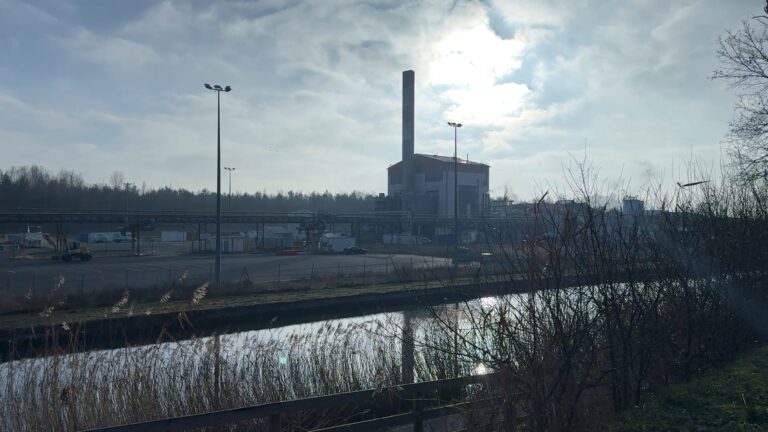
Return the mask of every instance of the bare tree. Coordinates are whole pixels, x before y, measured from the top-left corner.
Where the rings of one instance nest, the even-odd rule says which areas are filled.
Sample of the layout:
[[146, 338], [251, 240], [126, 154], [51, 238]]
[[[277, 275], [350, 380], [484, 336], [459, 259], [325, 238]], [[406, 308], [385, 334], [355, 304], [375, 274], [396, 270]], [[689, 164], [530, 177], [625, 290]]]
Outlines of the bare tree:
[[109, 184], [114, 190], [118, 190], [122, 188], [125, 182], [125, 174], [121, 171], [113, 171], [109, 179]]
[[[735, 109], [735, 118], [731, 121], [729, 137], [732, 145], [734, 161], [747, 177], [752, 179], [768, 177], [768, 16], [758, 16], [743, 22], [741, 29], [727, 31], [719, 40], [719, 47], [717, 54], [722, 66], [713, 72], [712, 79], [725, 79], [730, 86], [742, 91]], [[764, 12], [768, 15], [768, 5]]]

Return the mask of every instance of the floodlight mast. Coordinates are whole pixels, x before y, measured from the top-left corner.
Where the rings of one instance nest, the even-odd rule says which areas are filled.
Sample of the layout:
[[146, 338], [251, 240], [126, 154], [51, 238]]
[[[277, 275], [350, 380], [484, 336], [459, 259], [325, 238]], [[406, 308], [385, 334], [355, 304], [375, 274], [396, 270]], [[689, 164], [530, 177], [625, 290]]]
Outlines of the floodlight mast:
[[220, 128], [220, 94], [222, 91], [227, 92], [231, 91], [231, 87], [227, 86], [223, 89], [221, 85], [216, 84], [212, 86], [205, 82], [204, 87], [217, 93], [217, 183], [216, 206], [216, 230], [215, 273], [215, 280], [214, 284], [216, 289], [221, 289], [221, 151]]
[[456, 264], [456, 255], [458, 252], [458, 248], [460, 244], [459, 235], [458, 212], [458, 169], [457, 146], [457, 130], [463, 126], [461, 123], [453, 122], [448, 122], [448, 125], [454, 129], [454, 238], [454, 245], [456, 250], [454, 252], [454, 267]]

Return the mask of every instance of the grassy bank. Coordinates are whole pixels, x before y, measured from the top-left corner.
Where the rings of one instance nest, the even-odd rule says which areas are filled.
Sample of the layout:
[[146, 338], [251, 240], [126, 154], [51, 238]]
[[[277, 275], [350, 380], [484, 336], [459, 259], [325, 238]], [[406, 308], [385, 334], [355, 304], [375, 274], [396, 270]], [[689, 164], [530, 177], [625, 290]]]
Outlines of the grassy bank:
[[610, 430], [618, 432], [663, 431], [763, 431], [768, 430], [768, 346], [764, 345], [751, 352], [745, 354], [733, 363], [695, 378], [689, 382], [679, 384], [647, 396], [639, 407], [629, 409], [622, 414]]
[[[0, 330], [57, 325], [64, 323], [82, 323], [107, 319], [168, 314], [183, 312], [213, 310], [300, 301], [329, 299], [370, 294], [381, 294], [394, 293], [417, 289], [421, 291], [446, 287], [447, 281], [424, 281], [415, 286], [403, 283], [385, 283], [355, 286], [313, 289], [290, 289], [279, 291], [256, 292], [251, 294], [214, 297], [207, 296], [205, 290], [199, 289], [196, 297], [166, 301], [158, 300], [149, 302], [135, 301], [129, 295], [113, 305], [106, 307], [98, 307], [54, 309], [42, 313], [37, 310], [33, 313], [0, 315]], [[470, 278], [453, 280], [454, 285], [470, 284], [474, 281]]]

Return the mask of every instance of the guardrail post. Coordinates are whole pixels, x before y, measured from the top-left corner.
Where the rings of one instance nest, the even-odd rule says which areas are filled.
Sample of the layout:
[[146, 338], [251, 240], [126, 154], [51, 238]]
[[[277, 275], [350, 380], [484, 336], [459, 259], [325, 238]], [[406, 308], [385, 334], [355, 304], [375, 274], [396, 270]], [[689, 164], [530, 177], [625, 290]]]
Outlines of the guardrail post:
[[274, 414], [270, 416], [270, 432], [280, 432], [281, 430], [281, 415], [279, 414]]
[[423, 402], [421, 392], [416, 392], [414, 395], [413, 406], [413, 410], [415, 415], [414, 418], [413, 428], [413, 432], [423, 432], [423, 425], [422, 406]]

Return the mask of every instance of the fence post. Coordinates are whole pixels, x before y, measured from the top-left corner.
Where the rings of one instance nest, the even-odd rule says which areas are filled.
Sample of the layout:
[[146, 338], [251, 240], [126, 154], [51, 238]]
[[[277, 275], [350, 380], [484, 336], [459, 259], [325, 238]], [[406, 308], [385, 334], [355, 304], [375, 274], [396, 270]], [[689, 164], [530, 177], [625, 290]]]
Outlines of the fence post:
[[421, 391], [414, 394], [413, 406], [413, 410], [415, 414], [413, 426], [413, 432], [423, 432], [422, 399]]
[[337, 281], [336, 286], [339, 287], [342, 274], [341, 265], [342, 264], [338, 264], [338, 266]]
[[281, 265], [279, 262], [278, 267], [278, 273], [277, 286], [278, 291], [280, 287], [281, 269]]
[[125, 276], [125, 284], [124, 288], [127, 289], [128, 287], [128, 272], [126, 269]]
[[31, 298], [30, 300], [34, 301], [36, 293], [35, 294], [36, 288], [36, 272], [33, 272], [32, 275], [32, 281]]
[[385, 261], [385, 282], [388, 282], [388, 262], [390, 261], [386, 260]]
[[311, 291], [313, 279], [314, 273], [314, 269], [315, 265], [313, 262], [312, 264], [310, 277], [309, 284], [309, 288]]
[[81, 279], [80, 296], [83, 297], [84, 295], [85, 276], [85, 274], [83, 273], [81, 273]]
[[364, 258], [363, 267], [363, 272], [362, 281], [362, 285], [365, 285], [366, 269], [366, 261]]

